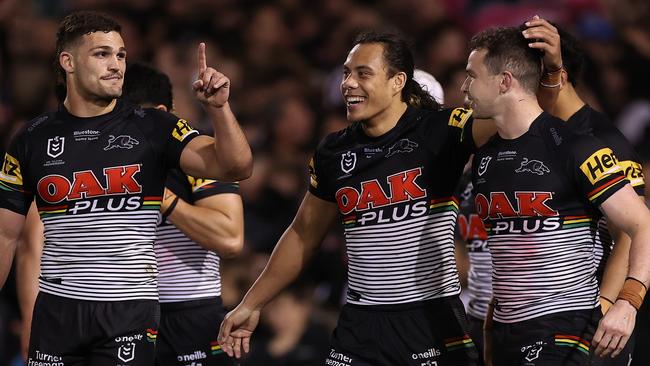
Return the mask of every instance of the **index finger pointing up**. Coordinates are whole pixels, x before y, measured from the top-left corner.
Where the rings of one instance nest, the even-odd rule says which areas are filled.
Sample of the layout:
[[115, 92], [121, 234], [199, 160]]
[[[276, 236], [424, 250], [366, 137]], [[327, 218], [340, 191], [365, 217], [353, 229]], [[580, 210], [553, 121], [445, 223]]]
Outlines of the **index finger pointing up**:
[[206, 47], [205, 43], [201, 42], [198, 47], [198, 68], [199, 74], [202, 74], [207, 68], [206, 55], [205, 51]]

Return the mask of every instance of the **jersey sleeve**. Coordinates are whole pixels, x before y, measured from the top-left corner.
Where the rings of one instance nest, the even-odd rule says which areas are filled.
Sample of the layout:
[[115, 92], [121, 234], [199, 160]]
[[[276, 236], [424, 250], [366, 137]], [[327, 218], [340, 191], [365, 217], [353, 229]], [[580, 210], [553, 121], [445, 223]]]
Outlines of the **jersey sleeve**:
[[163, 149], [167, 163], [170, 168], [180, 168], [180, 157], [183, 150], [188, 143], [200, 133], [195, 129], [185, 119], [179, 118], [170, 113], [160, 112], [159, 118], [163, 120], [161, 123], [163, 128], [161, 129], [164, 134], [163, 139], [164, 148]]
[[186, 178], [191, 187], [192, 193], [192, 201], [195, 202], [201, 199], [224, 193], [232, 193], [239, 194], [239, 182], [223, 182], [210, 179], [196, 178], [188, 175]]
[[17, 137], [12, 143], [9, 149], [4, 155], [2, 166], [0, 173], [0, 208], [4, 208], [19, 214], [26, 215], [34, 197], [34, 193], [30, 188], [27, 183], [25, 167], [27, 159], [25, 155], [25, 143], [23, 138]]
[[611, 148], [606, 146], [598, 140], [590, 136], [583, 136], [571, 144], [572, 148], [572, 159], [569, 159], [571, 165], [571, 169], [581, 192], [592, 204], [598, 207], [612, 195], [629, 183], [625, 176], [624, 172]]
[[326, 179], [327, 177], [323, 171], [321, 159], [320, 149], [317, 149], [309, 163], [308, 169], [309, 175], [309, 192], [321, 199], [333, 202], [335, 201], [334, 193], [328, 187]]
[[451, 109], [444, 110], [449, 136], [453, 143], [457, 145], [462, 151], [468, 155], [472, 153], [476, 150], [472, 133], [472, 126], [474, 122], [471, 109], [459, 108]]
[[605, 140], [608, 144], [610, 140], [612, 141], [611, 146], [615, 154], [619, 164], [625, 175], [636, 192], [640, 196], [644, 196], [645, 187], [645, 183], [642, 166], [640, 162], [641, 160], [636, 152], [622, 134], [616, 133], [615, 139]]

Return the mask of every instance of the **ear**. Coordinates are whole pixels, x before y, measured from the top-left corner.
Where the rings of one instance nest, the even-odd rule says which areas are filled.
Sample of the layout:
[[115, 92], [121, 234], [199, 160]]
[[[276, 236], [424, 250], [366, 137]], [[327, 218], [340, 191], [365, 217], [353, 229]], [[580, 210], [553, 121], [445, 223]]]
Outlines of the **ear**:
[[393, 89], [395, 93], [395, 94], [400, 93], [405, 86], [407, 79], [407, 75], [403, 72], [397, 72], [393, 77]]
[[74, 72], [74, 63], [72, 54], [68, 52], [64, 51], [59, 54], [59, 63], [60, 65], [66, 73], [70, 73]]
[[568, 74], [565, 69], [562, 69], [561, 71], [560, 90], [564, 89], [566, 86], [570, 84], [569, 80], [568, 79]]
[[514, 78], [511, 72], [507, 71], [505, 71], [501, 73], [501, 80], [499, 84], [499, 94], [504, 94], [509, 91], [512, 87], [513, 86]]
[[160, 110], [167, 112], [168, 112], [167, 107], [165, 105], [161, 104], [158, 105], [153, 108]]

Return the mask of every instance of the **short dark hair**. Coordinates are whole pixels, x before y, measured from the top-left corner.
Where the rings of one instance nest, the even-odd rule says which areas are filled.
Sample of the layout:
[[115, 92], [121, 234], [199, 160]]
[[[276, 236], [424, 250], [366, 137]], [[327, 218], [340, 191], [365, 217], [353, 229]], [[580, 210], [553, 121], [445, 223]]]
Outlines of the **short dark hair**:
[[170, 80], [167, 75], [146, 64], [138, 63], [133, 63], [127, 65], [122, 93], [122, 98], [126, 99], [136, 104], [143, 105], [164, 105], [171, 112], [173, 105], [173, 99], [172, 86]]
[[557, 25], [553, 24], [557, 28], [561, 41], [561, 48], [563, 68], [565, 69], [568, 75], [568, 80], [574, 87], [582, 77], [583, 69], [583, 64], [585, 60], [585, 53], [576, 37], [568, 31]]
[[510, 27], [491, 27], [473, 36], [470, 42], [470, 50], [476, 50], [483, 49], [487, 50], [484, 63], [489, 71], [493, 74], [497, 74], [507, 70], [511, 72], [516, 79], [521, 83], [523, 87], [536, 94], [540, 82], [542, 65], [542, 55], [541, 51], [528, 47], [529, 42], [521, 33], [524, 28]]
[[107, 33], [113, 31], [121, 34], [121, 26], [118, 22], [106, 15], [95, 11], [78, 11], [67, 15], [60, 23], [57, 33], [56, 48], [55, 67], [57, 71], [57, 82], [65, 84], [65, 71], [60, 67], [58, 59], [59, 55], [68, 47], [81, 39], [83, 35], [101, 31]]
[[424, 109], [435, 110], [440, 109], [440, 105], [427, 91], [423, 90], [420, 84], [413, 79], [414, 71], [414, 59], [410, 44], [402, 33], [395, 29], [386, 29], [361, 32], [356, 38], [352, 45], [377, 43], [382, 44], [384, 61], [388, 67], [388, 77], [392, 77], [399, 72], [403, 72], [407, 75], [406, 83], [401, 92], [401, 99], [410, 105]]

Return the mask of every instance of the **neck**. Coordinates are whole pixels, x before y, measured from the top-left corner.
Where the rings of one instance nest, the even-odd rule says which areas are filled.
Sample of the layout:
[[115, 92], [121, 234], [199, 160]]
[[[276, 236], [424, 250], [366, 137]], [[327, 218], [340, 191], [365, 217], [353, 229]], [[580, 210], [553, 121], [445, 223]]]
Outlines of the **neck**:
[[395, 103], [377, 115], [368, 120], [362, 121], [362, 126], [365, 134], [371, 137], [377, 137], [382, 135], [389, 131], [394, 127], [405, 112], [407, 108], [407, 103], [400, 101], [399, 103]]
[[519, 137], [528, 131], [532, 123], [543, 111], [537, 102], [535, 95], [528, 95], [526, 94], [512, 99], [505, 107], [503, 113], [494, 117], [495, 122], [499, 135], [505, 139], [514, 139]]
[[584, 101], [579, 97], [576, 91], [572, 86], [568, 85], [561, 89], [556, 102], [555, 106], [553, 110], [553, 115], [565, 121], [566, 121], [578, 111], [585, 105]]
[[70, 85], [68, 85], [68, 92], [63, 103], [68, 112], [73, 115], [79, 117], [93, 117], [105, 114], [111, 112], [115, 107], [117, 99], [105, 99], [85, 97], [74, 91], [74, 88]]

